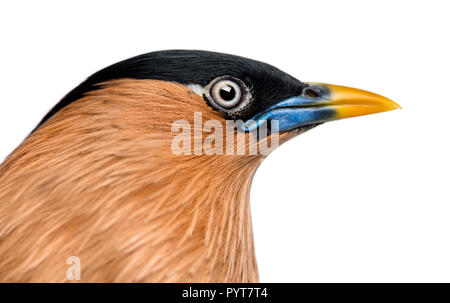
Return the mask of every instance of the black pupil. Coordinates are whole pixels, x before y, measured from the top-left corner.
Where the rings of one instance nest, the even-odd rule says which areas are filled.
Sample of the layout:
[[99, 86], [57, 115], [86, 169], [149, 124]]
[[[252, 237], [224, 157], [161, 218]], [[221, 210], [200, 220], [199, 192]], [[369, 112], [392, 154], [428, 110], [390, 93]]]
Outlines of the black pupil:
[[235, 90], [232, 86], [226, 85], [222, 87], [219, 92], [221, 98], [226, 101], [230, 101], [233, 100], [236, 95], [236, 91]]

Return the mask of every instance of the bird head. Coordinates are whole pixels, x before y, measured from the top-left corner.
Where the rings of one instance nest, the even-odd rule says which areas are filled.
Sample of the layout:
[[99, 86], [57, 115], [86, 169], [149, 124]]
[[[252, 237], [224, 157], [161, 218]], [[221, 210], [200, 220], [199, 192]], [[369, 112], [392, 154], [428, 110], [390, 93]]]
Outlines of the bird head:
[[[7, 278], [14, 279], [14, 272], [32, 272], [21, 257], [33, 252], [42, 252], [33, 277], [38, 281], [57, 281], [64, 270], [54, 267], [68, 256], [79, 256], [86, 270], [84, 281], [250, 282], [258, 280], [248, 199], [252, 178], [265, 154], [246, 152], [278, 135], [282, 142], [317, 125], [328, 121], [392, 110], [399, 107], [395, 102], [376, 94], [343, 86], [302, 82], [268, 64], [236, 56], [202, 51], [173, 50], [150, 53], [117, 63], [94, 74], [63, 98], [45, 117], [32, 133], [0, 167], [0, 209], [5, 210], [0, 231], [13, 235], [2, 242], [3, 267], [16, 269]], [[241, 121], [228, 133], [226, 125], [229, 121]], [[268, 125], [272, 125], [265, 134], [258, 131]], [[258, 134], [254, 141], [248, 140], [256, 130]], [[227, 152], [229, 138], [231, 142], [231, 153]], [[239, 143], [239, 137], [244, 139], [243, 148]], [[25, 236], [34, 241], [21, 241]]]
[[[106, 94], [113, 95], [123, 87], [125, 94], [138, 96], [143, 87], [148, 87], [144, 91], [156, 93], [152, 100], [147, 99], [147, 104], [137, 105], [143, 110], [142, 115], [146, 110], [150, 115], [147, 121], [140, 120], [141, 128], [146, 125], [152, 127], [147, 129], [149, 133], [161, 131], [171, 137], [168, 125], [180, 120], [185, 121], [192, 125], [194, 121], [195, 112], [208, 120], [218, 121], [222, 126], [221, 132], [225, 130], [226, 121], [235, 121], [236, 132], [249, 133], [254, 132], [258, 140], [265, 139], [276, 131], [282, 134], [283, 141], [324, 122], [397, 109], [399, 105], [385, 97], [363, 90], [342, 86], [311, 82], [302, 82], [269, 64], [237, 56], [203, 51], [172, 50], [149, 53], [120, 62], [97, 72], [71, 92], [44, 117], [39, 127], [61, 110], [86, 95]], [[116, 81], [119, 79], [147, 80], [146, 85], [143, 80], [140, 87], [130, 87], [131, 83]], [[262, 135], [257, 133], [263, 127], [268, 128], [268, 132]], [[223, 148], [225, 142], [215, 142], [216, 146]], [[161, 100], [170, 93], [174, 93], [169, 100]], [[227, 135], [214, 139], [225, 141]], [[200, 154], [189, 149], [188, 153]], [[100, 89], [116, 87], [106, 91]], [[199, 140], [206, 139], [204, 133]], [[159, 127], [154, 124], [159, 123]]]

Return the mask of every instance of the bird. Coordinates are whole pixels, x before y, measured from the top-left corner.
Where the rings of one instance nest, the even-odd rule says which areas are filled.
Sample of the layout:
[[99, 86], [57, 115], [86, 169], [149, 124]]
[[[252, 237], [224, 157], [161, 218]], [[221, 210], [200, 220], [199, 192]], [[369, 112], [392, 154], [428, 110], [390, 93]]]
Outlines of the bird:
[[[254, 246], [249, 195], [254, 174], [261, 163], [271, 153], [247, 152], [264, 143], [269, 144], [277, 136], [281, 144], [317, 126], [330, 121], [399, 109], [399, 105], [386, 97], [360, 89], [317, 82], [303, 82], [269, 64], [234, 55], [198, 50], [164, 50], [143, 54], [111, 65], [93, 74], [62, 98], [0, 166], [0, 282], [73, 282], [68, 275], [68, 258], [74, 256], [80, 261], [80, 282], [259, 282]], [[240, 121], [231, 132], [225, 133], [227, 121]], [[219, 152], [229, 141], [232, 152]], [[196, 123], [196, 114], [201, 116], [202, 123]], [[245, 140], [242, 146], [237, 139], [240, 135]], [[207, 140], [215, 132], [214, 140]], [[264, 127], [266, 132], [256, 133]]]

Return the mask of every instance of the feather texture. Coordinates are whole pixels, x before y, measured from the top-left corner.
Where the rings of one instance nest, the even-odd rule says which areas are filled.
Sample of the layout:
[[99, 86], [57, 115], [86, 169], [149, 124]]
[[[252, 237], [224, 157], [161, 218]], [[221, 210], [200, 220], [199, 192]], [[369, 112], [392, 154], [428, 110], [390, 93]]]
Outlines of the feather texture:
[[91, 92], [61, 110], [24, 141], [6, 160], [0, 167], [0, 280], [11, 282], [66, 282], [67, 258], [74, 255], [81, 259], [81, 282], [254, 282], [258, 280], [249, 203], [249, 190], [254, 173], [262, 160], [262, 156], [174, 155], [171, 151], [171, 140], [177, 134], [171, 132], [172, 121], [183, 119], [193, 123], [193, 112], [202, 112], [204, 119], [224, 120], [219, 114], [206, 106], [204, 100], [183, 85], [164, 81], [123, 79], [104, 83], [102, 88]]

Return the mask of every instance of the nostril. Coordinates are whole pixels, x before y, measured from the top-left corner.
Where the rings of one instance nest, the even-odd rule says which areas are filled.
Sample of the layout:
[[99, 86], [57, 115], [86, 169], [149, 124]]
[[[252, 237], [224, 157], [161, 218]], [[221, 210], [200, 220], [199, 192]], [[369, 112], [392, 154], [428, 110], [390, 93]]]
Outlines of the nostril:
[[312, 88], [310, 87], [306, 87], [303, 91], [303, 95], [307, 97], [314, 98], [316, 98], [320, 96], [320, 93]]

